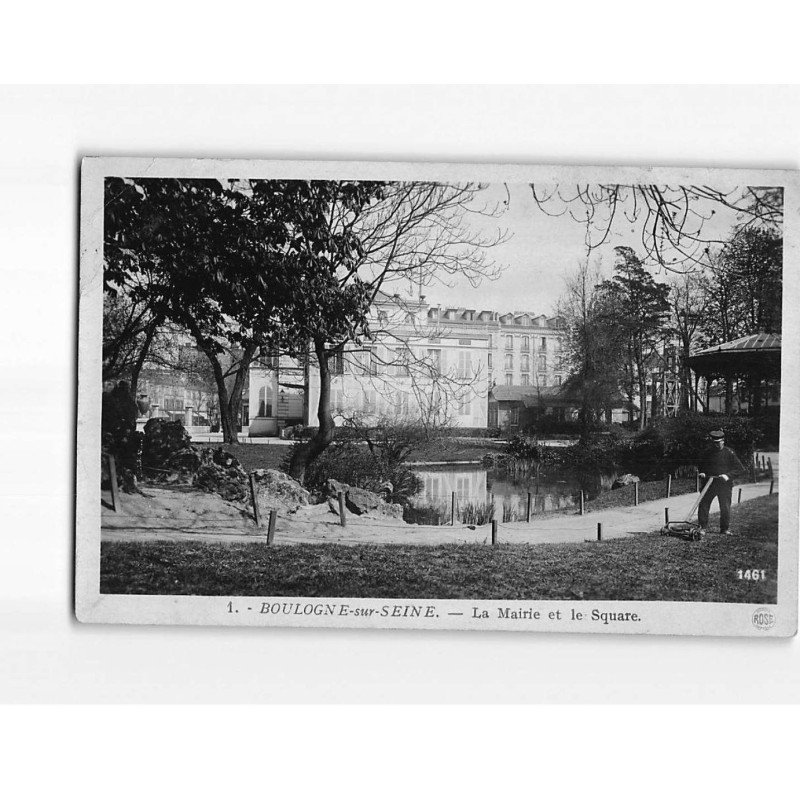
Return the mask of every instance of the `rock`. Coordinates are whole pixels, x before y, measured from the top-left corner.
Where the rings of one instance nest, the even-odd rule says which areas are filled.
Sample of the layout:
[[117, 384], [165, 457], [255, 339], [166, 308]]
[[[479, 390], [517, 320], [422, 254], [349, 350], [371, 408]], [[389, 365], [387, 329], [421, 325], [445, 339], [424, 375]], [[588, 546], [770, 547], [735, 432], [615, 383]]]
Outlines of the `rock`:
[[339, 491], [346, 492], [350, 489], [350, 485], [339, 482], [334, 479], [328, 479], [325, 484], [325, 495], [328, 497], [337, 498]]
[[[169, 470], [174, 467], [180, 468], [181, 459], [192, 461], [185, 467], [186, 471], [194, 471], [199, 465], [199, 459], [191, 445], [191, 439], [180, 421], [173, 422], [159, 418], [152, 418], [146, 423], [143, 434], [141, 454], [142, 466], [145, 472]], [[172, 463], [177, 457], [178, 463]]]
[[638, 476], [631, 474], [624, 474], [616, 479], [612, 485], [611, 489], [616, 489], [621, 488], [625, 486], [640, 482], [640, 478]]
[[194, 485], [207, 491], [216, 493], [225, 499], [231, 501], [246, 501], [249, 497], [249, 487], [246, 473], [238, 466], [224, 467], [210, 461], [201, 464], [194, 477]]
[[260, 469], [253, 473], [255, 479], [260, 507], [265, 510], [272, 508], [279, 510], [292, 512], [303, 506], [309, 505], [311, 496], [309, 492], [296, 481], [285, 473], [275, 469]]

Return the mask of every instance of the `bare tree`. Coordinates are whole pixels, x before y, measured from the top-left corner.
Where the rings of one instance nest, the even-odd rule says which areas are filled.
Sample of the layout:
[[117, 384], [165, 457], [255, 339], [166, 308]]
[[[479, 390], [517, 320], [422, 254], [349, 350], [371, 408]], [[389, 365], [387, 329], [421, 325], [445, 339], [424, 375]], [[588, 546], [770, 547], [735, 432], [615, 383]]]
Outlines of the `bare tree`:
[[781, 228], [783, 217], [783, 190], [779, 187], [749, 187], [721, 190], [706, 186], [691, 186], [584, 184], [568, 187], [531, 184], [533, 199], [541, 210], [551, 216], [567, 215], [586, 226], [586, 247], [593, 250], [609, 242], [616, 225], [637, 226], [645, 261], [657, 264], [671, 271], [686, 272], [708, 263], [708, 249], [724, 244], [723, 240], [707, 234], [703, 228], [723, 208], [734, 212], [740, 227]]
[[[503, 230], [485, 234], [486, 226], [471, 225], [473, 218], [496, 218], [504, 208], [481, 203], [480, 184], [441, 184], [426, 182], [405, 182], [384, 185], [377, 202], [354, 207], [335, 196], [326, 199], [325, 231], [315, 230], [315, 237], [351, 235], [358, 243], [359, 256], [340, 265], [331, 260], [327, 252], [310, 258], [302, 265], [318, 285], [325, 274], [327, 301], [338, 303], [337, 298], [355, 292], [364, 299], [368, 312], [382, 294], [399, 293], [402, 288], [414, 287], [418, 290], [437, 282], [446, 284], [458, 275], [474, 285], [497, 276], [500, 269], [489, 256], [492, 248], [508, 238]], [[380, 360], [373, 352], [375, 344], [395, 338], [398, 352], [384, 363], [391, 366], [399, 356], [403, 368], [420, 376], [428, 373], [435, 385], [458, 392], [459, 376], [436, 375], [427, 353], [422, 354], [398, 338], [392, 323], [375, 319], [359, 307], [335, 329], [320, 318], [316, 306], [327, 307], [318, 294], [309, 298], [310, 309], [285, 328], [286, 339], [294, 344], [308, 342], [319, 372], [318, 431], [311, 440], [295, 448], [289, 470], [291, 475], [301, 481], [307, 464], [323, 451], [333, 439], [335, 424], [331, 410], [332, 365], [365, 352]]]

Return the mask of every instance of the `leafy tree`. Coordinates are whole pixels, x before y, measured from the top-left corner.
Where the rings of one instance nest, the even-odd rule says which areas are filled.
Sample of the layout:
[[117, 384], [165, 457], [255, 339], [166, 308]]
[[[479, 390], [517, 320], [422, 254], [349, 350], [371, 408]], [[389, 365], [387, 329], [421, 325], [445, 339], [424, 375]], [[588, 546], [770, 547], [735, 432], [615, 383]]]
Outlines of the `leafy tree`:
[[716, 254], [702, 282], [705, 299], [705, 312], [703, 316], [702, 329], [706, 343], [712, 345], [760, 332], [781, 332], [782, 278], [782, 236], [770, 228], [742, 227], [735, 231], [732, 237]]
[[608, 418], [622, 382], [625, 356], [623, 330], [608, 306], [606, 295], [600, 288], [601, 282], [599, 273], [590, 269], [588, 257], [566, 281], [566, 289], [559, 303], [558, 315], [563, 320], [565, 332], [563, 357], [571, 372], [564, 384], [564, 392], [577, 394], [581, 399], [580, 419], [582, 440], [586, 441], [590, 432], [604, 417]]
[[645, 406], [648, 370], [648, 363], [656, 352], [656, 345], [662, 340], [670, 307], [668, 302], [669, 286], [656, 282], [630, 247], [616, 247], [615, 252], [617, 257], [614, 277], [600, 286], [604, 307], [603, 313], [609, 325], [620, 325], [627, 355], [626, 372], [626, 389], [629, 405], [629, 421], [634, 422], [634, 398], [638, 396], [640, 405], [639, 429], [644, 429], [646, 422]]

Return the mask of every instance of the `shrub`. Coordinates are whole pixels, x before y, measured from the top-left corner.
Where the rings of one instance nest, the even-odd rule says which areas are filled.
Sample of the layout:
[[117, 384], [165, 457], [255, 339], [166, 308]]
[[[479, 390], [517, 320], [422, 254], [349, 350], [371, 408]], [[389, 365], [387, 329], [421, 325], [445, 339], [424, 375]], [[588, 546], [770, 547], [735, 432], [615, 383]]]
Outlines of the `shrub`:
[[327, 480], [331, 479], [383, 495], [388, 502], [404, 504], [422, 489], [422, 482], [414, 472], [401, 464], [393, 465], [388, 463], [378, 455], [373, 454], [367, 447], [354, 441], [346, 441], [333, 443], [307, 467], [305, 475], [305, 486], [311, 491], [322, 492]]

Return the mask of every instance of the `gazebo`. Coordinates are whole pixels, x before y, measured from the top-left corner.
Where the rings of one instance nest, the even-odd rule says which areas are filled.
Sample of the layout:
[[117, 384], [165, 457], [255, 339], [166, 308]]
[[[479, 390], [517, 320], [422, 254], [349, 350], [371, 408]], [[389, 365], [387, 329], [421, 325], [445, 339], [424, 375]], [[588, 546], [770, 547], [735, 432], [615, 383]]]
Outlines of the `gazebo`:
[[730, 414], [733, 403], [733, 379], [746, 379], [752, 393], [752, 411], [756, 413], [761, 410], [761, 405], [764, 382], [780, 381], [781, 373], [781, 335], [771, 333], [759, 333], [746, 336], [701, 350], [688, 358], [688, 365], [696, 374], [705, 378], [708, 384], [715, 379], [723, 379], [725, 384], [725, 411]]

